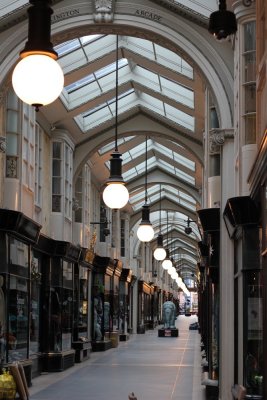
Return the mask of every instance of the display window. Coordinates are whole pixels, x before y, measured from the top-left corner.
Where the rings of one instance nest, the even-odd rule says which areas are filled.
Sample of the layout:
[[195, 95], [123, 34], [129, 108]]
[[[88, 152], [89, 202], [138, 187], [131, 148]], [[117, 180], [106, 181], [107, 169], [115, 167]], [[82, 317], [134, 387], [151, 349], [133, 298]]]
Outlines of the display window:
[[93, 324], [92, 338], [94, 341], [98, 341], [103, 340], [103, 335], [104, 329], [108, 331], [109, 325], [109, 317], [110, 313], [109, 306], [109, 298], [107, 298], [107, 290], [104, 285], [104, 276], [101, 274], [96, 274], [94, 277], [94, 281], [92, 291], [92, 314]]
[[40, 352], [40, 342], [39, 338], [40, 334], [40, 294], [41, 276], [39, 258], [32, 258], [31, 265], [31, 280], [30, 303], [30, 318], [29, 322], [30, 326], [29, 329], [30, 337], [30, 341], [29, 345], [30, 355], [35, 354]]
[[79, 267], [79, 282], [78, 280], [79, 286], [79, 311], [78, 332], [78, 338], [86, 338], [88, 335], [88, 276], [89, 274], [88, 269], [83, 267]]
[[244, 382], [248, 395], [262, 395], [263, 371], [263, 336], [262, 303], [262, 271], [246, 271], [244, 274], [244, 351]]
[[2, 362], [12, 362], [27, 358], [29, 353], [29, 342], [28, 338], [29, 326], [29, 270], [30, 260], [29, 246], [9, 235], [3, 235], [1, 243], [1, 250], [3, 258], [0, 269], [0, 356]]

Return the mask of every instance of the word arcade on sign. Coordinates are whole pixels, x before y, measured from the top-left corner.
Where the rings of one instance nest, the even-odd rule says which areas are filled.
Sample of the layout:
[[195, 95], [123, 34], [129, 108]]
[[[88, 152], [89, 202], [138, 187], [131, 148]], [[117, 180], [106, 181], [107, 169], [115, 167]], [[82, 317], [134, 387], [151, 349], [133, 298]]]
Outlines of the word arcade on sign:
[[149, 11], [143, 10], [136, 10], [135, 14], [141, 17], [142, 17], [156, 21], [160, 21], [162, 18], [162, 17]]

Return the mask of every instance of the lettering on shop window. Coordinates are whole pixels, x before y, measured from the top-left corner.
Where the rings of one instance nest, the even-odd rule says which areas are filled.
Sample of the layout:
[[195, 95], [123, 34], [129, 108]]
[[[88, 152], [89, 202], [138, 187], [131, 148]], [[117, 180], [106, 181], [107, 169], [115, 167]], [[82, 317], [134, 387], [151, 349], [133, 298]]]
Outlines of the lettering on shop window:
[[160, 22], [162, 18], [160, 15], [156, 14], [155, 14], [152, 12], [144, 10], [136, 10], [135, 14], [141, 17], [152, 20]]
[[52, 22], [55, 22], [66, 19], [67, 18], [75, 16], [81, 13], [79, 9], [74, 9], [69, 11], [68, 11], [60, 13], [60, 14], [53, 15], [51, 19]]

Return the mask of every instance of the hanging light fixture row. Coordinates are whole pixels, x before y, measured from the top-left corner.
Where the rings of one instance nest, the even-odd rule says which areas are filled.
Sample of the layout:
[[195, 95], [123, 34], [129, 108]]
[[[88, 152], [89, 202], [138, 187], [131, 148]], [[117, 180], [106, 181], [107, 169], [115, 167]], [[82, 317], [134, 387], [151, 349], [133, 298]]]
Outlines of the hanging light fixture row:
[[[28, 39], [23, 50], [20, 53], [20, 59], [13, 72], [12, 79], [13, 88], [15, 92], [22, 101], [35, 107], [36, 111], [42, 106], [48, 105], [58, 98], [64, 86], [64, 74], [59, 64], [57, 63], [58, 55], [54, 49], [51, 40], [51, 16], [53, 13], [50, 0], [29, 0], [30, 7], [28, 9]], [[108, 207], [114, 209], [119, 209], [123, 207], [127, 204], [129, 198], [129, 194], [122, 177], [122, 163], [121, 154], [118, 150], [118, 39], [118, 35], [116, 35], [116, 77], [115, 110], [115, 151], [111, 154], [110, 165], [110, 177], [106, 183], [106, 187], [103, 193], [103, 200]], [[141, 241], [148, 242], [152, 240], [154, 236], [154, 231], [149, 218], [150, 209], [147, 203], [147, 137], [146, 139], [145, 180], [145, 203], [142, 209], [142, 220], [138, 229], [137, 234]], [[158, 246], [153, 255], [158, 260], [162, 260], [166, 257], [166, 252], [163, 246], [163, 237], [160, 232], [157, 239]]]

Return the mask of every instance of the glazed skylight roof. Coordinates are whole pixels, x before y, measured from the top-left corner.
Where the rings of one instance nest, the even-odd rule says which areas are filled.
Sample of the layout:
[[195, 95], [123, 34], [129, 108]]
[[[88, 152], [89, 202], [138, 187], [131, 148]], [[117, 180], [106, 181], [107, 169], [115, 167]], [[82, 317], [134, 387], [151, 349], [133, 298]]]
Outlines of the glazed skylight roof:
[[[142, 107], [170, 120], [187, 130], [194, 132], [195, 128], [194, 105], [194, 92], [190, 86], [190, 81], [194, 76], [192, 67], [178, 55], [158, 45], [143, 39], [120, 37], [119, 44], [120, 48], [119, 55], [123, 53], [124, 57], [119, 59], [119, 90], [118, 113], [122, 114], [136, 107]], [[115, 35], [93, 35], [93, 37], [88, 36], [72, 40], [60, 45], [54, 49], [59, 52], [59, 62], [63, 69], [64, 73], [68, 75], [67, 83], [61, 98], [67, 109], [77, 111], [75, 119], [81, 130], [86, 133], [90, 130], [114, 118], [115, 106]], [[188, 85], [172, 79], [157, 72], [157, 64], [174, 71], [188, 80]], [[72, 72], [84, 68], [88, 63], [92, 66], [92, 72], [81, 76], [77, 81], [72, 78]], [[98, 62], [100, 57], [108, 61], [113, 57], [113, 62], [106, 64]], [[155, 70], [149, 69], [147, 63], [151, 61], [155, 62]], [[93, 70], [93, 63], [98, 63], [101, 67]], [[179, 109], [181, 104], [184, 109]], [[80, 114], [78, 108], [82, 108]]]

